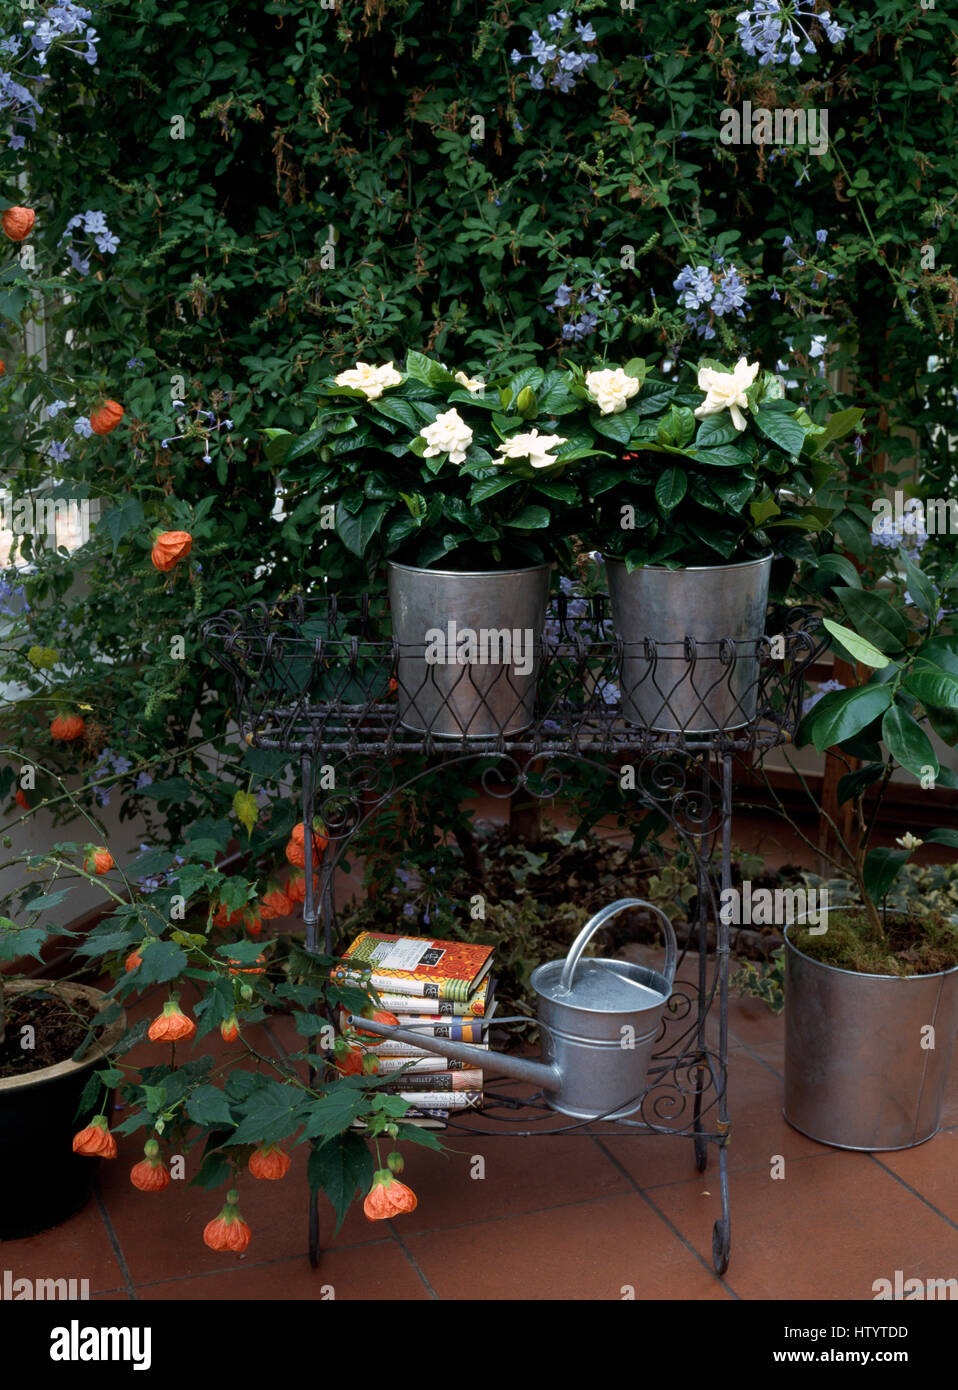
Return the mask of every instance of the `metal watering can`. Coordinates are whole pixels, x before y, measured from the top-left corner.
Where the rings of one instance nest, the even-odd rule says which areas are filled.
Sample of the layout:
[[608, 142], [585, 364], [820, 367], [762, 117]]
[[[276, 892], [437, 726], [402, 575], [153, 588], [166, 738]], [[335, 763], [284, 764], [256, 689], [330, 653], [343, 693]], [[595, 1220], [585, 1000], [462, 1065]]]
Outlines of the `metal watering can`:
[[[530, 977], [537, 1001], [537, 1020], [542, 1033], [542, 1060], [536, 1061], [423, 1034], [412, 1027], [394, 1026], [350, 1015], [349, 1022], [368, 1032], [399, 1040], [469, 1065], [538, 1085], [552, 1109], [577, 1119], [624, 1118], [639, 1110], [652, 1052], [664, 1007], [671, 995], [677, 955], [677, 942], [671, 923], [662, 911], [644, 900], [626, 898], [605, 907], [585, 924], [564, 959], [539, 965]], [[586, 944], [605, 921], [624, 909], [641, 906], [653, 911], [663, 924], [666, 941], [666, 959], [663, 973], [629, 962], [594, 957], [579, 961]], [[527, 1021], [512, 1018], [489, 1020], [493, 1023]]]

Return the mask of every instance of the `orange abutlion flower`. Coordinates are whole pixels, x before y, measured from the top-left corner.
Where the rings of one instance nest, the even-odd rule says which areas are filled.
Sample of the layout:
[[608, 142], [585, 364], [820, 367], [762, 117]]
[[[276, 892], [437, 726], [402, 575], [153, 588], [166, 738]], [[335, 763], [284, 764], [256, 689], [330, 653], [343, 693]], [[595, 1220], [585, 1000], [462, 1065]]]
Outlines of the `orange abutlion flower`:
[[180, 1009], [178, 1000], [174, 998], [164, 1004], [163, 1013], [151, 1023], [148, 1033], [150, 1040], [157, 1042], [175, 1042], [191, 1038], [196, 1034], [197, 1025]]
[[284, 1177], [291, 1166], [291, 1160], [288, 1154], [276, 1144], [260, 1146], [251, 1156], [249, 1162], [249, 1170], [252, 1176], [258, 1179], [273, 1180], [278, 1180]]
[[84, 867], [87, 872], [101, 875], [109, 872], [116, 864], [108, 849], [102, 847], [91, 851], [85, 862]]
[[383, 1220], [414, 1211], [419, 1203], [415, 1194], [407, 1185], [396, 1179], [389, 1168], [377, 1170], [374, 1174], [372, 1187], [363, 1204], [364, 1214], [371, 1220]]
[[117, 1157], [117, 1147], [115, 1139], [109, 1131], [106, 1116], [98, 1115], [89, 1124], [75, 1135], [72, 1142], [73, 1152], [85, 1156], [94, 1157], [113, 1158]]
[[235, 1012], [228, 1019], [221, 1021], [220, 1026], [221, 1036], [225, 1042], [231, 1043], [237, 1040], [240, 1034], [239, 1024]]
[[63, 741], [73, 741], [83, 736], [85, 729], [85, 722], [81, 716], [75, 714], [58, 716], [50, 724], [49, 731], [51, 738]]
[[103, 436], [109, 433], [118, 426], [124, 415], [124, 408], [117, 402], [113, 400], [106, 400], [102, 406], [92, 412], [89, 418], [93, 433]]
[[238, 1208], [238, 1192], [234, 1189], [227, 1194], [226, 1202], [218, 1217], [206, 1224], [203, 1235], [204, 1243], [210, 1248], [217, 1251], [229, 1251], [240, 1253], [246, 1250], [250, 1242], [252, 1233], [249, 1226], [242, 1218]]
[[157, 536], [152, 547], [151, 558], [153, 565], [158, 571], [165, 572], [172, 570], [177, 563], [189, 555], [192, 547], [192, 536], [186, 531], [168, 531]]
[[6, 236], [13, 241], [19, 242], [25, 239], [32, 231], [35, 223], [35, 213], [33, 209], [20, 206], [7, 208], [0, 216], [0, 223]]
[[148, 1192], [162, 1191], [170, 1184], [171, 1176], [160, 1155], [159, 1143], [151, 1139], [144, 1146], [145, 1159], [132, 1167], [130, 1176], [132, 1184], [140, 1190]]

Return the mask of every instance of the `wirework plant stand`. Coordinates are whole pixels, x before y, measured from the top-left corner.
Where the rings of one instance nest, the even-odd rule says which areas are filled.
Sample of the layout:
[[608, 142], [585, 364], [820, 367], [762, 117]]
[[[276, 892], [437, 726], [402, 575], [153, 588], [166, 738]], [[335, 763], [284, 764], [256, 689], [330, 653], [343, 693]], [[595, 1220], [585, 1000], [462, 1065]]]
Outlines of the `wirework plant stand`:
[[[769, 614], [770, 636], [755, 641], [623, 643], [611, 631], [606, 597], [553, 601], [537, 653], [536, 700], [532, 720], [515, 732], [471, 737], [468, 711], [502, 710], [502, 700], [490, 699], [488, 670], [462, 664], [453, 690], [436, 697], [437, 669], [421, 662], [425, 651], [394, 642], [385, 600], [367, 595], [357, 598], [298, 598], [222, 612], [203, 628], [207, 648], [232, 676], [240, 735], [251, 747], [285, 753], [299, 762], [304, 825], [321, 816], [329, 842], [314, 892], [311, 838], [306, 836], [304, 924], [308, 951], [330, 954], [336, 945], [334, 876], [354, 837], [393, 796], [441, 768], [472, 763], [484, 791], [506, 799], [517, 787], [541, 801], [558, 797], [577, 766], [595, 769], [629, 787], [638, 807], [656, 813], [695, 867], [699, 886], [693, 931], [679, 952], [679, 974], [691, 943], [699, 954], [695, 980], [676, 982], [654, 1050], [646, 1086], [630, 1119], [573, 1120], [549, 1107], [543, 1095], [510, 1095], [510, 1081], [484, 1093], [482, 1111], [448, 1112], [446, 1129], [459, 1135], [682, 1135], [691, 1138], [698, 1171], [707, 1165], [709, 1145], [717, 1146], [722, 1214], [713, 1229], [713, 1266], [722, 1275], [729, 1262], [730, 1218], [727, 1161], [730, 1126], [727, 1101], [729, 930], [718, 909], [721, 890], [731, 886], [733, 764], [738, 756], [759, 756], [791, 738], [801, 712], [805, 670], [823, 647], [816, 620], [798, 608]], [[309, 1255], [314, 1268], [320, 1256], [318, 1206], [312, 1194], [309, 1212]], [[626, 722], [622, 704], [634, 712], [641, 693], [641, 708], [657, 710], [645, 726]], [[432, 728], [448, 728], [452, 709], [462, 735], [440, 737]], [[399, 683], [400, 658], [406, 681], [417, 671], [415, 689]], [[433, 711], [431, 725], [418, 716], [419, 704]], [[708, 951], [710, 922], [715, 930], [714, 961]], [[722, 728], [708, 727], [720, 708]], [[483, 1129], [484, 1117], [501, 1127]]]

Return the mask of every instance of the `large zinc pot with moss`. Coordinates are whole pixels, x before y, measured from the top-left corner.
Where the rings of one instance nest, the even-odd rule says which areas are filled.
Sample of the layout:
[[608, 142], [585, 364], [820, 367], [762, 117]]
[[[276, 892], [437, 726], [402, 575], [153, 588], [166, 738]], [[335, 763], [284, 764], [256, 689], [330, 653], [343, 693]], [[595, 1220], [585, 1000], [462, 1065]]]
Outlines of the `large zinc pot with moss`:
[[845, 1148], [871, 1151], [901, 1149], [919, 1145], [937, 1133], [958, 1026], [958, 966], [932, 973], [905, 975], [874, 974], [838, 967], [813, 958], [795, 943], [803, 938], [801, 930], [790, 926], [786, 931], [785, 1017], [786, 1030], [784, 1115], [792, 1126], [819, 1142]]

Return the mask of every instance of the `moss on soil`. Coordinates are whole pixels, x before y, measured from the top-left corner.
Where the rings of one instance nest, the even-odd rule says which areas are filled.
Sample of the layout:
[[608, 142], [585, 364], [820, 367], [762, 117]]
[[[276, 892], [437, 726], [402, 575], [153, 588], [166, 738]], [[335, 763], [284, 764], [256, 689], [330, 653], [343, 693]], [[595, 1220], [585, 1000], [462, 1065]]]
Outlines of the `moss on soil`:
[[789, 930], [788, 937], [795, 947], [815, 960], [839, 968], [864, 973], [906, 977], [934, 973], [958, 965], [958, 924], [938, 914], [927, 912], [916, 915], [901, 912], [889, 913], [884, 917], [884, 935], [878, 933], [861, 910], [846, 910], [832, 907], [828, 914], [827, 931], [822, 935], [811, 935], [808, 929]]

